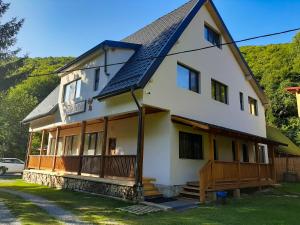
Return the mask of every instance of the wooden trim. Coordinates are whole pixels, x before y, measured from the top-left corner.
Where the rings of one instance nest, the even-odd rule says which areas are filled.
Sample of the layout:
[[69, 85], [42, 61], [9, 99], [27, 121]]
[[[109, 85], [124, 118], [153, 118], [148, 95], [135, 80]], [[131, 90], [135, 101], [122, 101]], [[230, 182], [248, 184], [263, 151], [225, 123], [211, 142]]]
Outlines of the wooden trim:
[[30, 132], [28, 140], [27, 152], [26, 159], [25, 168], [28, 169], [29, 157], [31, 153], [32, 144], [33, 134], [35, 133], [31, 132]]
[[141, 109], [139, 113], [138, 122], [138, 131], [137, 150], [137, 157], [135, 169], [135, 181], [136, 185], [141, 186], [142, 186], [143, 180], [143, 166], [144, 148], [144, 136], [145, 118], [145, 107], [141, 107]]
[[81, 175], [82, 166], [83, 154], [84, 150], [85, 134], [86, 125], [86, 121], [82, 121], [81, 125], [80, 138], [79, 155], [79, 161], [77, 174], [80, 175]]
[[103, 178], [105, 174], [105, 158], [107, 146], [108, 130], [108, 117], [104, 117], [104, 125], [103, 138], [102, 142], [101, 157], [101, 162], [100, 177]]
[[58, 148], [58, 141], [60, 133], [60, 127], [58, 127], [56, 128], [56, 132], [55, 147], [53, 160], [52, 171], [56, 170], [55, 169], [56, 159]]
[[43, 149], [44, 142], [45, 130], [43, 130], [42, 133], [41, 142], [40, 149], [40, 153], [39, 162], [38, 169], [40, 170], [41, 161], [41, 157]]

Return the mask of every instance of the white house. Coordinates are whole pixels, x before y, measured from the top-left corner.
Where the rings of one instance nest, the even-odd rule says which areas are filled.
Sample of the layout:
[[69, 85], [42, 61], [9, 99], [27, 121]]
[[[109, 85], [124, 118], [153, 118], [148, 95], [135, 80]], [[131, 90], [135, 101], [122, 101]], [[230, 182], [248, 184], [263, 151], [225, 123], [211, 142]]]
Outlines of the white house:
[[[57, 71], [61, 78], [61, 84], [24, 119], [22, 123], [29, 123], [31, 133], [28, 150], [27, 169], [24, 173], [24, 179], [30, 182], [73, 189], [80, 189], [130, 199], [136, 199], [145, 196], [155, 196], [160, 193], [169, 196], [181, 194], [189, 196], [201, 196], [201, 201], [205, 201], [205, 192], [268, 185], [276, 181], [273, 162], [274, 147], [280, 144], [266, 139], [265, 108], [268, 102], [236, 44], [222, 44], [234, 41], [211, 0], [192, 0], [179, 8], [162, 17], [121, 41], [104, 41]], [[32, 155], [31, 141], [34, 133], [42, 133], [41, 147], [38, 155]]]

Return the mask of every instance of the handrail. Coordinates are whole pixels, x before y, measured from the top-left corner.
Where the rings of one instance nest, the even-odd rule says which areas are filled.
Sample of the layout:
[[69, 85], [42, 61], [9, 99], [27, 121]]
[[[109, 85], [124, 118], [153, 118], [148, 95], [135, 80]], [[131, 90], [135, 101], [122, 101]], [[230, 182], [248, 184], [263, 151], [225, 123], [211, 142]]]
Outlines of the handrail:
[[212, 171], [212, 162], [210, 159], [199, 171], [199, 177], [200, 175], [199, 183], [200, 201], [201, 203], [205, 203], [205, 199], [206, 191], [209, 185], [210, 181], [210, 177], [208, 177], [212, 174], [210, 174]]

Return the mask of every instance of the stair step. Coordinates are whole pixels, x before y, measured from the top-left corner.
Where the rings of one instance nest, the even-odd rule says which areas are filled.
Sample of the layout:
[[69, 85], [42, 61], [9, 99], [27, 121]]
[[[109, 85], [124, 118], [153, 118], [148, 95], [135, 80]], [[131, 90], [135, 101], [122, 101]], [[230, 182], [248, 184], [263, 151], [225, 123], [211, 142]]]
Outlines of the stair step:
[[182, 191], [179, 193], [183, 195], [192, 196], [198, 197], [201, 195], [198, 193], [186, 191]]
[[193, 190], [198, 191], [199, 191], [199, 187], [191, 186], [188, 185], [183, 187], [185, 189]]
[[143, 183], [149, 183], [154, 182], [157, 180], [155, 178], [143, 177]]
[[187, 186], [199, 187], [199, 182], [197, 181], [190, 181], [192, 182], [187, 182]]
[[144, 191], [144, 196], [148, 197], [149, 196], [161, 196], [162, 194], [156, 190], [153, 190], [149, 191]]

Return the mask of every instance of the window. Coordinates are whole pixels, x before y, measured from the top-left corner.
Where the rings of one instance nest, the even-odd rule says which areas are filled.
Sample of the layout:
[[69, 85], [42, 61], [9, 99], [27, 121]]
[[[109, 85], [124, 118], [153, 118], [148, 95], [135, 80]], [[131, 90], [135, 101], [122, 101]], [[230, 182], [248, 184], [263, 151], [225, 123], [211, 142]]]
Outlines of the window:
[[250, 114], [257, 116], [258, 114], [257, 100], [253, 98], [249, 97], [248, 98], [249, 106], [249, 110]]
[[81, 80], [79, 79], [65, 85], [64, 90], [64, 102], [68, 102], [78, 100], [76, 99], [80, 98], [81, 82]]
[[108, 146], [109, 154], [111, 155], [115, 155], [116, 153], [116, 146], [117, 148], [116, 142], [116, 138], [109, 138], [109, 142]]
[[65, 142], [65, 155], [79, 155], [79, 147], [78, 145], [79, 141], [79, 137], [78, 135], [75, 135], [71, 136], [67, 136]]
[[50, 142], [49, 155], [54, 155], [55, 149], [55, 141], [56, 139], [55, 138], [51, 138]]
[[242, 92], [239, 93], [240, 101], [240, 108], [243, 112], [244, 110], [244, 97]]
[[232, 151], [233, 161], [237, 161], [236, 148], [236, 142], [234, 141], [232, 141]]
[[224, 84], [221, 83], [217, 81], [212, 79], [211, 82], [211, 84], [212, 98], [215, 99], [215, 100], [223, 103], [228, 104], [228, 87]]
[[203, 153], [202, 136], [200, 135], [182, 132], [179, 132], [179, 158], [186, 159], [203, 159]]
[[242, 146], [243, 154], [243, 162], [249, 162], [249, 155], [248, 148], [247, 144], [243, 144]]
[[259, 162], [262, 163], [266, 163], [265, 147], [266, 146], [260, 145], [259, 145], [259, 150], [258, 148], [259, 152]]
[[179, 64], [177, 66], [177, 85], [178, 87], [193, 91], [199, 93], [200, 93], [200, 84], [199, 86], [200, 81], [199, 77], [199, 73], [186, 67]]
[[100, 68], [99, 68], [95, 70], [94, 85], [94, 91], [97, 91], [99, 86], [100, 76]]
[[219, 34], [211, 28], [209, 26], [205, 25], [204, 30], [205, 39], [215, 46], [218, 46], [216, 47], [221, 48], [221, 38]]
[[214, 139], [213, 142], [214, 156], [214, 160], [218, 160], [219, 159], [218, 148], [216, 139]]
[[[55, 150], [56, 138], [51, 138], [50, 144], [49, 155], [55, 155]], [[63, 139], [61, 136], [58, 140], [57, 156], [58, 155], [62, 155], [63, 153]]]
[[84, 155], [93, 155], [95, 154], [96, 146], [97, 137], [97, 133], [87, 133], [89, 134], [85, 134], [85, 140], [84, 151]]

